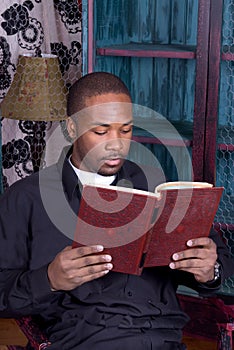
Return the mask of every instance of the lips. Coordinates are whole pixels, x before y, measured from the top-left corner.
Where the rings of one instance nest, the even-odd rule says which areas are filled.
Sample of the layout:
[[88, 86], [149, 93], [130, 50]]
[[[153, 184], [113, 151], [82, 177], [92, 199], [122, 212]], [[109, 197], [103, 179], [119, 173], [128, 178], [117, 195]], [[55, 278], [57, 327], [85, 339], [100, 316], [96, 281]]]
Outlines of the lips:
[[110, 158], [106, 159], [105, 159], [104, 163], [107, 165], [112, 167], [120, 165], [120, 164], [122, 160], [121, 158], [114, 158], [108, 159]]

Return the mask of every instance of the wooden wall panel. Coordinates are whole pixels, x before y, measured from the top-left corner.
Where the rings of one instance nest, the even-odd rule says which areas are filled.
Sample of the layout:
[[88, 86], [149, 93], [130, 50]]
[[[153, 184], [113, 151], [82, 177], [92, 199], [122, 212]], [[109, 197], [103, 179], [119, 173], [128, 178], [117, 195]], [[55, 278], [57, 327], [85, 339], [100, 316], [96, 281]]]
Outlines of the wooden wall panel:
[[97, 47], [101, 42], [101, 45], [116, 44], [128, 42], [129, 38], [129, 32], [128, 1], [121, 0], [117, 1], [111, 1], [95, 0], [94, 3], [95, 18], [96, 18], [94, 30], [95, 34], [95, 40]]
[[[130, 42], [147, 43], [157, 42], [169, 44], [183, 44], [196, 45], [197, 20], [198, 1], [192, 0], [123, 0], [110, 2], [106, 0], [94, 0], [95, 26], [95, 36], [94, 40], [96, 47]], [[120, 77], [126, 82], [132, 93], [134, 102], [152, 108], [165, 116], [171, 120], [184, 120], [192, 122], [193, 118], [194, 104], [194, 92], [195, 64], [186, 60], [173, 60], [154, 58], [131, 58], [128, 60], [124, 60], [124, 68], [122, 67], [123, 61], [121, 58], [95, 56], [95, 70], [104, 70], [119, 74], [121, 71]], [[193, 29], [190, 25], [194, 25]]]
[[[193, 155], [196, 180], [202, 180], [203, 172], [203, 164], [205, 116], [206, 77], [208, 50], [208, 36], [210, 0], [117, 0], [113, 1], [103, 0], [93, 0], [94, 5], [93, 16], [94, 20], [93, 57], [93, 69], [111, 72], [120, 76], [130, 89], [134, 103], [152, 108], [170, 120], [176, 122], [196, 124]], [[103, 53], [97, 54], [96, 49], [116, 45], [134, 43], [149, 45], [153, 43], [180, 45], [184, 45], [196, 47], [198, 34], [200, 41], [196, 53], [192, 57], [197, 59], [173, 58], [131, 57], [131, 51], [129, 46], [119, 47], [118, 57], [112, 51], [111, 56], [107, 56]], [[147, 48], [143, 47], [141, 51], [141, 56]], [[198, 19], [201, 26], [198, 32]], [[196, 74], [199, 77], [195, 85]], [[198, 96], [195, 100], [195, 88]], [[130, 57], [120, 57], [126, 55]], [[198, 17], [198, 9], [200, 12]], [[172, 55], [169, 57], [177, 57]]]
[[153, 38], [154, 40], [164, 44], [168, 44], [170, 41], [170, 36], [169, 36], [171, 24], [171, 0], [166, 0], [164, 1], [160, 0], [156, 0], [155, 24], [155, 33]]

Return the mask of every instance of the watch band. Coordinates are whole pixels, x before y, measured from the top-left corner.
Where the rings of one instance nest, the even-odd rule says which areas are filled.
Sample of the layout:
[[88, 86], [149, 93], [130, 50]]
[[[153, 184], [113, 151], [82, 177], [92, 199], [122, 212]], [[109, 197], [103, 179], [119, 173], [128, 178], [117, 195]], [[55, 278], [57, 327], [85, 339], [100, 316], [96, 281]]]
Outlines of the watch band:
[[215, 281], [220, 278], [220, 265], [218, 261], [217, 260], [214, 266], [214, 278], [213, 280]]

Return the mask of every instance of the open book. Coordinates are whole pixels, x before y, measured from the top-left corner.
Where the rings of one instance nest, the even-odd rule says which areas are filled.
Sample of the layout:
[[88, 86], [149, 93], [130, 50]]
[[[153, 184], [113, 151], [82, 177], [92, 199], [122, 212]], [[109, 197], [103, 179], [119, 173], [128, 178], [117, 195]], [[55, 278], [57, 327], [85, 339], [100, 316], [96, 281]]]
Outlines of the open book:
[[168, 182], [157, 186], [154, 193], [124, 187], [96, 185], [89, 184], [83, 186], [76, 230], [74, 238], [73, 247], [88, 245], [101, 244], [105, 247], [104, 252], [112, 256], [113, 271], [135, 274], [140, 274], [143, 268], [170, 264], [172, 253], [188, 249], [186, 242], [192, 238], [208, 236], [218, 207], [223, 190], [223, 187], [215, 187], [211, 184], [202, 182]]

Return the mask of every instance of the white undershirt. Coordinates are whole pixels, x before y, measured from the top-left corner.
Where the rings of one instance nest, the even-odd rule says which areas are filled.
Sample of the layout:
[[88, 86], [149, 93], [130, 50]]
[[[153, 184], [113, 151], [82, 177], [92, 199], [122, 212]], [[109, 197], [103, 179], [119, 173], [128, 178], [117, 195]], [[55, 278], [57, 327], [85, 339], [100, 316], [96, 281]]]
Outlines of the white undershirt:
[[105, 176], [95, 173], [84, 171], [77, 168], [73, 165], [71, 161], [71, 157], [69, 157], [69, 161], [71, 165], [77, 176], [82, 184], [94, 184], [99, 185], [97, 184], [104, 185], [109, 185], [115, 180], [116, 176], [117, 175]]

